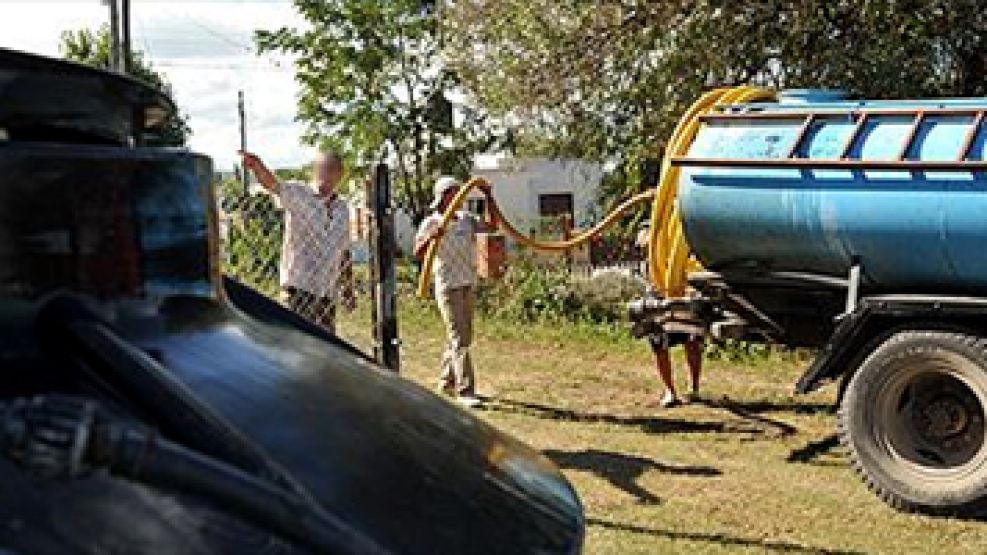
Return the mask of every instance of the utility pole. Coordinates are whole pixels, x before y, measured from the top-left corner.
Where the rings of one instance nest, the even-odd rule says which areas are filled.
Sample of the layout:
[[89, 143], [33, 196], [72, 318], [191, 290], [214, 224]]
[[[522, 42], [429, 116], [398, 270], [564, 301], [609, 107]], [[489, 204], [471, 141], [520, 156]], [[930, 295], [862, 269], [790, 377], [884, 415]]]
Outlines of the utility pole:
[[[245, 108], [244, 93], [242, 89], [238, 91], [238, 113], [239, 121], [240, 143], [240, 152], [246, 152], [247, 148], [246, 131]], [[243, 195], [245, 196], [249, 193], [248, 189], [249, 185], [247, 172], [245, 167], [241, 164], [239, 172]]]
[[111, 42], [109, 55], [110, 70], [129, 75], [131, 68], [131, 47], [130, 0], [102, 0], [103, 4], [109, 7], [110, 38]]
[[121, 62], [121, 71], [126, 74], [131, 74], [131, 43], [130, 0], [121, 0], [120, 23], [122, 33], [121, 50], [120, 54]]
[[120, 57], [120, 41], [119, 18], [117, 0], [103, 0], [104, 4], [108, 4], [109, 8], [110, 26], [110, 37], [111, 41], [110, 52], [110, 69], [113, 71], [121, 72], [123, 66]]

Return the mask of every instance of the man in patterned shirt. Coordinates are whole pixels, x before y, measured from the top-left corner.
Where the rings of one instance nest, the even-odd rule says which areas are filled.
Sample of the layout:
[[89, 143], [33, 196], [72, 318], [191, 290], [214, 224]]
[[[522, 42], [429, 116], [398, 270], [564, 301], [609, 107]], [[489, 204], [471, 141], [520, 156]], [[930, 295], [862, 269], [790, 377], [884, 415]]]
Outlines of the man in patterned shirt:
[[[285, 226], [280, 265], [280, 284], [286, 304], [293, 310], [335, 333], [335, 317], [338, 286], [344, 281], [350, 265], [349, 211], [344, 201], [337, 193], [336, 188], [343, 175], [343, 164], [340, 156], [330, 152], [321, 152], [314, 161], [311, 184], [299, 182], [280, 182], [257, 156], [248, 152], [241, 152], [243, 167], [253, 172], [263, 187], [278, 197], [285, 214]], [[347, 309], [352, 309], [354, 300], [349, 282], [342, 296]]]
[[[447, 344], [441, 360], [441, 374], [438, 388], [444, 393], [456, 396], [458, 402], [467, 407], [476, 407], [481, 403], [475, 392], [475, 378], [469, 350], [472, 342], [476, 275], [476, 234], [482, 225], [476, 217], [464, 211], [458, 211], [442, 234], [434, 265], [434, 287], [435, 295], [447, 332]], [[459, 190], [460, 185], [456, 179], [451, 177], [440, 177], [435, 183], [432, 207], [433, 212], [422, 221], [415, 239], [415, 256], [422, 259], [430, 242], [441, 236], [439, 228], [445, 211]], [[493, 223], [489, 216], [485, 226], [493, 227]]]

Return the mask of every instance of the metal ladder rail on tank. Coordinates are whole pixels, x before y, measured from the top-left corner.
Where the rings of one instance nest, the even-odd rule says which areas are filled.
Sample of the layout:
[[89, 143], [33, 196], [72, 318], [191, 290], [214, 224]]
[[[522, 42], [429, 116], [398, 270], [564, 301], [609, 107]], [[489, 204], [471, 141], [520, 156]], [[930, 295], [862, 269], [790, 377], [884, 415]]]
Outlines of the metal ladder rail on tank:
[[[847, 111], [820, 110], [804, 113], [792, 111], [766, 112], [727, 112], [703, 115], [699, 118], [701, 123], [722, 120], [738, 121], [761, 120], [791, 120], [803, 117], [803, 122], [785, 156], [778, 158], [718, 158], [679, 156], [672, 157], [671, 165], [681, 167], [729, 168], [769, 168], [885, 170], [971, 172], [987, 170], [987, 160], [968, 160], [969, 156], [985, 119], [985, 111], [981, 109], [947, 108], [893, 109], [870, 108]], [[908, 154], [912, 148], [919, 129], [929, 116], [972, 116], [969, 127], [955, 160], [923, 160], [909, 159]], [[871, 160], [849, 157], [854, 145], [858, 144], [862, 132], [871, 118], [882, 116], [910, 116], [914, 118], [911, 127], [906, 133], [898, 155], [894, 160]], [[851, 118], [855, 123], [842, 148], [841, 156], [837, 158], [811, 158], [798, 156], [806, 138], [815, 125], [826, 119], [847, 118]]]
[[[924, 106], [913, 109], [891, 108], [877, 108], [764, 111], [739, 111], [727, 105], [717, 113], [702, 114], [697, 117], [702, 126], [710, 122], [789, 121], [803, 119], [784, 155], [778, 158], [736, 158], [672, 156], [669, 163], [675, 167], [787, 169], [814, 170], [856, 170], [968, 172], [975, 173], [987, 170], [987, 160], [969, 160], [970, 155], [986, 119], [987, 111], [980, 108], [932, 107]], [[921, 128], [930, 118], [946, 116], [967, 116], [971, 118], [966, 132], [954, 160], [921, 160], [908, 158]], [[912, 124], [906, 131], [896, 157], [889, 160], [853, 158], [851, 154], [855, 146], [861, 144], [861, 136], [868, 124], [879, 117], [912, 116]], [[833, 121], [847, 119], [855, 124], [839, 148], [840, 156], [835, 158], [811, 158], [800, 154], [808, 138], [817, 127]], [[756, 323], [756, 335], [777, 340], [783, 335], [777, 323], [733, 294], [720, 292], [717, 296], [722, 309], [736, 314], [749, 322]], [[847, 310], [857, 305], [858, 288], [854, 278], [859, 279], [860, 267], [854, 266], [845, 280], [839, 280], [847, 290]], [[690, 274], [689, 282], [696, 286], [703, 287], [718, 282], [719, 275], [715, 272], [704, 271]], [[666, 299], [665, 304], [691, 306], [697, 304], [694, 299]], [[790, 272], [778, 272], [777, 276], [800, 280], [800, 275]]]

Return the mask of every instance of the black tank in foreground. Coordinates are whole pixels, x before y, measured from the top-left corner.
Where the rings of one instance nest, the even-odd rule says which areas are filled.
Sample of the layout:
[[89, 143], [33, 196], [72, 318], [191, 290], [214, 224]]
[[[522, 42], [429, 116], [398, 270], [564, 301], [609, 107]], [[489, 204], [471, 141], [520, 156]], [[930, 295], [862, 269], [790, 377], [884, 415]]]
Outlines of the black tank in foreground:
[[382, 369], [348, 345], [297, 318], [250, 289], [220, 277], [210, 159], [179, 149], [141, 147], [174, 108], [166, 97], [131, 79], [55, 60], [0, 49], [0, 553], [579, 553], [585, 521], [574, 490], [546, 458], [422, 389]]

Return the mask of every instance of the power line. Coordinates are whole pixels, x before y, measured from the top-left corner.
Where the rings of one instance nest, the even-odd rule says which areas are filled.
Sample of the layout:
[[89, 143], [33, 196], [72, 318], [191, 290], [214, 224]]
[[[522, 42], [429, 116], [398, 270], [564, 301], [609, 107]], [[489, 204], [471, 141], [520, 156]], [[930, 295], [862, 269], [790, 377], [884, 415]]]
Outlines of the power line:
[[156, 60], [153, 65], [163, 67], [172, 67], [181, 69], [204, 70], [256, 71], [261, 71], [281, 73], [293, 73], [295, 69], [288, 67], [254, 65], [254, 66], [243, 64], [222, 64], [210, 62], [188, 62], [180, 61]]
[[221, 41], [240, 49], [244, 50], [246, 52], [253, 52], [253, 48], [245, 44], [234, 39], [232, 39], [217, 31], [215, 31], [189, 17], [184, 18], [195, 26]]
[[198, 21], [187, 15], [183, 15], [177, 14], [169, 9], [168, 12], [172, 17], [186, 21], [219, 41], [235, 48], [241, 53], [246, 52], [253, 52], [253, 47], [245, 43], [238, 39], [232, 38], [226, 34], [216, 30]]
[[[222, 70], [237, 72], [275, 72], [290, 73], [294, 71], [292, 67], [281, 67], [279, 62], [265, 59], [269, 65], [226, 64], [213, 62], [193, 62], [173, 60], [153, 60], [154, 65], [165, 68], [169, 67], [185, 69], [211, 71]], [[180, 15], [168, 10], [169, 14], [175, 18], [189, 23], [223, 44], [233, 47], [233, 51], [236, 55], [253, 54], [253, 48], [243, 42], [210, 27], [186, 15]], [[147, 48], [148, 56], [151, 57], [149, 38], [141, 18], [142, 41]]]

